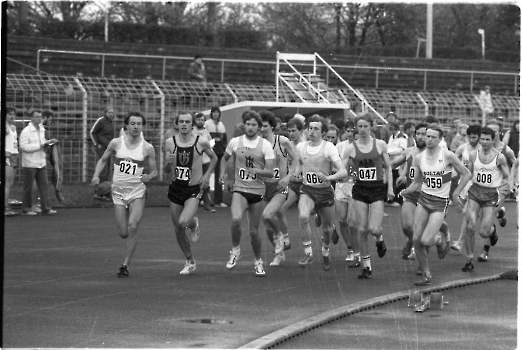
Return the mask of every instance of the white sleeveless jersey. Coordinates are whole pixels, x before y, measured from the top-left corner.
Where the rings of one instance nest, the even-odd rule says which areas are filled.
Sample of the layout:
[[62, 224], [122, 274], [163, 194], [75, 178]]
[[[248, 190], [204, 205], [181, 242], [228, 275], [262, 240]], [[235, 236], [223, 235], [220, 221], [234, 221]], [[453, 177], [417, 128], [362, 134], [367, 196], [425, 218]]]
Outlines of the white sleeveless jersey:
[[128, 186], [142, 183], [140, 178], [143, 173], [144, 161], [143, 148], [145, 140], [141, 138], [140, 142], [135, 149], [128, 149], [125, 143], [125, 136], [121, 136], [120, 148], [118, 149], [114, 158], [113, 185]]
[[441, 148], [439, 153], [433, 164], [428, 163], [427, 159], [427, 151], [422, 152], [421, 155], [420, 169], [423, 175], [423, 182], [421, 190], [430, 195], [442, 198], [448, 198], [450, 193], [451, 181], [452, 167], [448, 167], [445, 163], [444, 159], [444, 155], [447, 150]]
[[477, 156], [473, 165], [472, 182], [483, 187], [496, 188], [500, 186], [502, 182], [503, 178], [503, 174], [501, 170], [497, 165], [497, 161], [499, 153], [494, 157], [492, 161], [487, 164], [482, 163], [477, 152]]
[[13, 154], [17, 154], [19, 153], [18, 148], [18, 137], [17, 132], [15, 127], [11, 127], [11, 130], [9, 134], [5, 136], [5, 151], [10, 153]]

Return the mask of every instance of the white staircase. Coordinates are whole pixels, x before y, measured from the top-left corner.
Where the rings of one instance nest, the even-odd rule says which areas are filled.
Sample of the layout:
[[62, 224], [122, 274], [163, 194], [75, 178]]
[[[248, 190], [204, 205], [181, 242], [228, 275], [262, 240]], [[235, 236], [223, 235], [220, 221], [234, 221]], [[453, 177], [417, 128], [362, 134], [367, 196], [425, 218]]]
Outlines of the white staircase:
[[[353, 88], [328, 64], [316, 53], [312, 54], [306, 54], [284, 53], [277, 52], [276, 75], [276, 101], [281, 97], [287, 100], [290, 98], [287, 94], [288, 89], [297, 96], [298, 102], [307, 103], [332, 104], [344, 104], [351, 113], [371, 111], [382, 120], [384, 119], [368, 102], [363, 95]], [[359, 111], [352, 111], [350, 102], [346, 95], [351, 95], [352, 99], [357, 101], [356, 105], [360, 106]], [[334, 85], [329, 84], [330, 78], [336, 80]]]

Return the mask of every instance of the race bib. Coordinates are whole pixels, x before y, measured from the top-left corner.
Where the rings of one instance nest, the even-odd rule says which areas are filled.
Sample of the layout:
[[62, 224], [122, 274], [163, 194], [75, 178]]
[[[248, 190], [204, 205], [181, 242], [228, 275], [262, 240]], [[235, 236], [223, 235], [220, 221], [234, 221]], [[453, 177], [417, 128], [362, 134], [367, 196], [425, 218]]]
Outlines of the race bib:
[[244, 181], [253, 181], [257, 180], [257, 174], [251, 174], [248, 169], [243, 168], [239, 168], [238, 173], [239, 178]]
[[317, 174], [318, 173], [310, 172], [306, 172], [305, 177], [306, 175], [306, 182], [309, 184], [320, 184], [324, 182], [320, 180]]
[[443, 183], [442, 178], [441, 176], [426, 176], [425, 179], [425, 183], [428, 188], [436, 189], [437, 188], [441, 188]]
[[274, 175], [273, 178], [276, 179], [280, 179], [280, 169], [278, 168], [274, 168], [273, 171], [274, 171]]
[[127, 160], [121, 160], [119, 166], [119, 172], [123, 174], [135, 176], [138, 172], [138, 166], [137, 164]]
[[415, 169], [414, 167], [410, 167], [409, 172], [409, 177], [412, 181], [414, 179], [415, 175]]
[[490, 173], [479, 172], [475, 174], [475, 179], [478, 184], [481, 184], [488, 185], [492, 183], [492, 174]]
[[185, 167], [177, 166], [175, 169], [175, 176], [177, 180], [184, 181], [189, 181], [191, 176], [191, 169], [187, 167]]
[[362, 168], [362, 167], [358, 169], [358, 179], [361, 181], [376, 181], [377, 179], [377, 174], [376, 167]]

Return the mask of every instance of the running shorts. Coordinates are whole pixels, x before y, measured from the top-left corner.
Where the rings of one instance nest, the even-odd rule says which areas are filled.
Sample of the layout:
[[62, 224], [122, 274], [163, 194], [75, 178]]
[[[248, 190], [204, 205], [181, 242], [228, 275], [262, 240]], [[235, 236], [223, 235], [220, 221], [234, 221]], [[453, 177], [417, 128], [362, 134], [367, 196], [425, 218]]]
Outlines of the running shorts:
[[265, 182], [265, 191], [264, 200], [268, 202], [270, 202], [273, 197], [277, 194], [283, 194], [286, 198], [288, 194], [288, 187], [287, 187], [282, 191], [278, 190], [278, 182]]
[[334, 192], [332, 186], [319, 188], [308, 186], [303, 184], [301, 190], [301, 194], [305, 194], [311, 199], [312, 199], [315, 204], [315, 208], [318, 209], [325, 207], [329, 207], [334, 205]]
[[449, 203], [449, 198], [443, 198], [431, 195], [421, 191], [421, 193], [418, 200], [418, 204], [425, 208], [425, 209], [429, 214], [436, 212], [442, 212], [446, 213], [448, 209]]
[[173, 203], [183, 206], [188, 199], [193, 198], [197, 198], [197, 197], [201, 191], [201, 189], [199, 185], [188, 186], [184, 185], [177, 184], [173, 182], [169, 185], [168, 196], [169, 200]]
[[496, 188], [483, 187], [476, 184], [473, 184], [470, 188], [468, 192], [468, 199], [473, 200], [478, 203], [480, 207], [494, 207], [498, 204], [499, 196], [499, 190]]
[[367, 204], [371, 204], [378, 201], [385, 201], [387, 196], [387, 184], [381, 181], [376, 182], [368, 183], [356, 182], [355, 183], [352, 190], [352, 196], [354, 200], [362, 202]]
[[139, 184], [131, 186], [111, 185], [112, 198], [114, 205], [122, 205], [126, 208], [128, 208], [131, 202], [137, 199], [146, 199], [147, 197], [146, 187], [144, 183]]

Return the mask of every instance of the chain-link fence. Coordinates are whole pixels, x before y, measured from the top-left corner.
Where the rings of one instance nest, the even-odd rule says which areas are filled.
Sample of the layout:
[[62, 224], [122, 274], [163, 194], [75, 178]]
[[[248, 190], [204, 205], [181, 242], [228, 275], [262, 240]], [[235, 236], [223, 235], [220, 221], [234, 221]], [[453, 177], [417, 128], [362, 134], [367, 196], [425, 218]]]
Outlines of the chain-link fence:
[[[123, 125], [124, 116], [131, 110], [137, 110], [144, 114], [147, 124], [144, 129], [144, 138], [156, 148], [158, 168], [162, 170], [164, 133], [171, 125], [171, 119], [181, 111], [198, 112], [208, 110], [214, 106], [223, 106], [242, 101], [295, 102], [295, 97], [288, 90], [276, 101], [275, 86], [192, 82], [61, 76], [51, 76], [8, 74], [6, 78], [6, 97], [5, 106], [12, 106], [17, 110], [16, 123], [18, 134], [27, 124], [31, 110], [51, 110], [54, 115], [53, 124], [48, 127], [50, 137], [59, 139], [63, 155], [63, 182], [88, 182], [94, 172], [96, 160], [95, 152], [89, 136], [90, 128], [108, 106], [115, 108], [114, 127], [117, 135]], [[400, 117], [401, 123], [418, 120], [428, 114], [433, 114], [448, 126], [455, 117], [468, 124], [482, 123], [483, 113], [478, 102], [478, 96], [473, 94], [360, 89], [358, 93], [377, 111], [383, 115], [393, 110]], [[506, 128], [520, 118], [520, 101], [516, 96], [491, 95], [497, 118], [501, 117]], [[362, 103], [351, 96], [346, 95], [354, 112], [362, 111]], [[16, 183], [22, 181], [20, 169], [15, 178]], [[164, 174], [160, 171], [160, 181]]]

